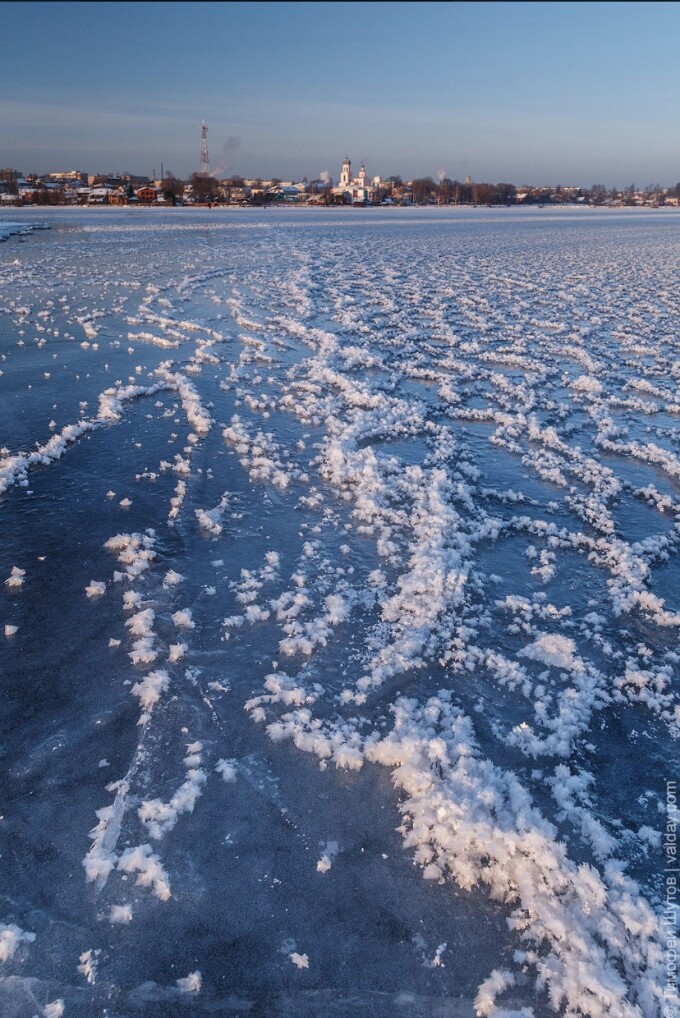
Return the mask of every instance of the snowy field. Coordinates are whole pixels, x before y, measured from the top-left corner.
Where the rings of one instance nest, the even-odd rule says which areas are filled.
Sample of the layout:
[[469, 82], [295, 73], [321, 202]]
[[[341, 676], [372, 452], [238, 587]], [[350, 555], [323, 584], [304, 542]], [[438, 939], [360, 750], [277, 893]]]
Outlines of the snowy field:
[[570, 1015], [652, 1018], [669, 1013], [665, 895], [667, 782], [677, 778], [680, 489], [680, 215], [643, 210], [73, 210], [19, 210], [21, 224], [52, 227], [29, 233], [0, 230], [0, 405], [0, 667], [3, 709], [0, 796], [0, 1015], [21, 1017], [233, 1014], [270, 1018], [447, 1018]]

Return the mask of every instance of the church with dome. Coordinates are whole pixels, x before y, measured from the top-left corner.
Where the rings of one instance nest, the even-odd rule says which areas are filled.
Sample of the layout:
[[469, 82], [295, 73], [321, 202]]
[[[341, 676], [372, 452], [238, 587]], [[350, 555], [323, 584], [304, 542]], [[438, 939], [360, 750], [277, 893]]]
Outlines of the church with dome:
[[357, 177], [352, 177], [351, 162], [347, 155], [343, 162], [340, 178], [337, 186], [332, 189], [333, 194], [340, 195], [347, 201], [358, 203], [364, 203], [374, 201], [382, 179], [378, 175], [369, 181], [364, 164], [362, 163]]

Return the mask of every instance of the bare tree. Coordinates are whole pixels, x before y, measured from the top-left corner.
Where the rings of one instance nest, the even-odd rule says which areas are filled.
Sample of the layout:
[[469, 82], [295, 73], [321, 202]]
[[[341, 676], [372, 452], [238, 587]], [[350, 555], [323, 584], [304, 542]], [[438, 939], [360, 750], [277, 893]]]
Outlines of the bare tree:
[[607, 195], [607, 188], [602, 184], [593, 184], [589, 193], [589, 199], [591, 204], [601, 204], [605, 199]]
[[19, 171], [8, 168], [0, 170], [0, 180], [5, 186], [7, 194], [18, 195], [18, 180], [20, 176]]
[[161, 191], [166, 201], [174, 205], [181, 201], [184, 191], [184, 183], [175, 177], [171, 171], [168, 171], [163, 179]]
[[437, 188], [437, 198], [439, 203], [444, 204], [450, 204], [454, 198], [455, 192], [454, 183], [449, 179], [451, 178], [444, 177], [440, 182]]
[[416, 204], [426, 204], [429, 200], [435, 191], [436, 186], [430, 176], [425, 178], [417, 178], [412, 181], [412, 201]]
[[495, 187], [495, 193], [494, 202], [497, 204], [509, 205], [514, 203], [516, 199], [516, 189], [515, 185], [507, 183], [498, 183]]
[[201, 203], [211, 203], [217, 200], [219, 192], [219, 183], [215, 178], [197, 173], [192, 173], [190, 180], [192, 190], [192, 194], [195, 201]]

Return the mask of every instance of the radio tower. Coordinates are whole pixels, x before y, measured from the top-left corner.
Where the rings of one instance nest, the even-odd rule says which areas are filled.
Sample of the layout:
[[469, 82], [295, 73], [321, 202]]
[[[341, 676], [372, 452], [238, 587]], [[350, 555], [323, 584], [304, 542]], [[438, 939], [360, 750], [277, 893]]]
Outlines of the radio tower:
[[201, 135], [201, 153], [200, 176], [209, 176], [210, 171], [209, 166], [209, 162], [207, 142], [207, 138], [208, 128], [203, 120], [202, 122]]

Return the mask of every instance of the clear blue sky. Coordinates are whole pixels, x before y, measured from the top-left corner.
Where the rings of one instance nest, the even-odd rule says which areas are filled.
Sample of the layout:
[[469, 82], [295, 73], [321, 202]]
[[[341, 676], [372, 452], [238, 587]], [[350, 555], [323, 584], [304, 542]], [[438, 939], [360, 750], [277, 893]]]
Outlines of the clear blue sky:
[[16, 3], [3, 5], [0, 71], [0, 166], [13, 166], [25, 172], [77, 168], [92, 172], [122, 170], [147, 174], [163, 165], [182, 177], [199, 168], [201, 119], [207, 122], [211, 169], [245, 176], [314, 177], [326, 169], [336, 180], [346, 151], [357, 168], [363, 159], [370, 174], [473, 176], [475, 180], [589, 185], [672, 184], [680, 180], [680, 4], [674, 3], [89, 3]]

